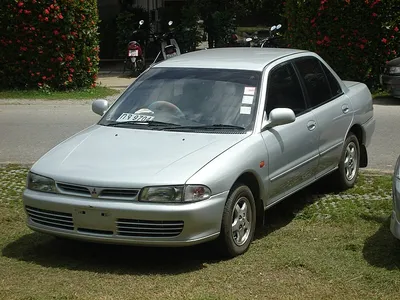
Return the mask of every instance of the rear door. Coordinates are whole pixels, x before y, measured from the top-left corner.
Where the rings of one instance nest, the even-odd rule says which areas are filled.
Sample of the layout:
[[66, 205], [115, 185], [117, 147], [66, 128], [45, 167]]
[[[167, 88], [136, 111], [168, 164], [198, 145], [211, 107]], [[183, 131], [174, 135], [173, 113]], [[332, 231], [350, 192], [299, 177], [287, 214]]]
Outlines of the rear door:
[[350, 100], [343, 92], [337, 80], [328, 68], [316, 57], [309, 56], [300, 58], [295, 60], [295, 64], [306, 91], [308, 101], [317, 121], [319, 130], [319, 145], [318, 145], [320, 157], [317, 172], [317, 177], [322, 176], [337, 167], [342, 151], [344, 141], [353, 117], [353, 111]]

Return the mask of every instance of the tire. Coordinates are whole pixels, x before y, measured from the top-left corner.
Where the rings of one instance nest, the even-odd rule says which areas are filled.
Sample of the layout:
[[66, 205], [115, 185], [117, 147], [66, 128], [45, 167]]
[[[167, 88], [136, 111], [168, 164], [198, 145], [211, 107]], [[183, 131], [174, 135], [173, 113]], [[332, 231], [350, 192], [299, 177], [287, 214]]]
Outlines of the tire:
[[349, 133], [345, 141], [340, 160], [338, 166], [338, 168], [335, 172], [335, 178], [337, 183], [337, 187], [341, 190], [345, 190], [353, 187], [357, 179], [359, 170], [360, 162], [360, 148], [359, 143], [357, 137], [353, 133]]
[[236, 256], [244, 254], [248, 249], [253, 239], [256, 226], [256, 210], [255, 201], [252, 192], [246, 185], [238, 184], [233, 187], [224, 208], [221, 226], [220, 237], [219, 235], [218, 242], [219, 250], [224, 257], [232, 258]]

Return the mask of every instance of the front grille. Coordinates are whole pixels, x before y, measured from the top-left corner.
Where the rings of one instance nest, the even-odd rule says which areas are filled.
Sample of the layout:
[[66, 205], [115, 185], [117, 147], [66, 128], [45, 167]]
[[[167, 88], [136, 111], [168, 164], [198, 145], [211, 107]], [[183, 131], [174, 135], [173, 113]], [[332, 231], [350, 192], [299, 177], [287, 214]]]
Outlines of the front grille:
[[30, 206], [25, 206], [26, 210], [31, 220], [36, 223], [47, 226], [52, 227], [68, 230], [74, 230], [74, 226], [73, 221], [72, 214], [68, 213], [58, 212], [47, 210], [35, 208]]
[[57, 185], [60, 190], [67, 193], [77, 194], [81, 195], [90, 196], [91, 194], [88, 188], [83, 186], [74, 185], [59, 183]]
[[94, 190], [96, 191], [95, 195], [99, 198], [109, 199], [113, 199], [132, 200], [137, 196], [140, 190], [138, 189], [129, 189], [109, 188], [89, 187], [77, 185], [61, 183], [56, 183], [61, 193], [68, 194], [83, 196], [87, 197], [91, 197], [92, 195], [91, 191]]
[[105, 189], [103, 190], [102, 190], [99, 197], [106, 198], [127, 198], [132, 199], [136, 197], [138, 195], [139, 191], [140, 190], [134, 189]]
[[118, 219], [116, 223], [117, 227], [117, 231], [118, 235], [134, 237], [173, 237], [178, 236], [182, 232], [184, 225], [184, 221], [153, 221], [147, 220], [125, 219]]

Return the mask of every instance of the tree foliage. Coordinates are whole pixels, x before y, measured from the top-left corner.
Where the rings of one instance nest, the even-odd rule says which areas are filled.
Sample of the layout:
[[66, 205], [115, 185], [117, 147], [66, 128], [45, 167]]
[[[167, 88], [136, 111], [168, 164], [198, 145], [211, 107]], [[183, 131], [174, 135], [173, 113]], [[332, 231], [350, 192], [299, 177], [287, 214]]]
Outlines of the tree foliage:
[[288, 23], [287, 39], [291, 47], [310, 50], [319, 53], [336, 71], [343, 79], [360, 81], [368, 84], [370, 88], [378, 87], [380, 69], [386, 62], [398, 56], [400, 44], [400, 34], [399, 30], [400, 18], [400, 3], [396, 0], [307, 0], [303, 1], [293, 0], [286, 0], [285, 13]]
[[48, 88], [60, 90], [94, 86], [98, 70], [98, 59], [99, 48], [97, 28], [98, 24], [97, 0], [3, 0], [0, 15], [0, 88]]

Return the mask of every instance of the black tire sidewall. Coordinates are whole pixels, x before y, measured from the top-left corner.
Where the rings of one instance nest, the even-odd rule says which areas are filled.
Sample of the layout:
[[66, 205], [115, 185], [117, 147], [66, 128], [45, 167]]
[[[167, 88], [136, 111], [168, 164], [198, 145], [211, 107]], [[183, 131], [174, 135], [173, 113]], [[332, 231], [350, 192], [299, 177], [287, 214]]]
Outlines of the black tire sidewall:
[[[255, 231], [256, 225], [256, 207], [254, 197], [250, 189], [245, 185], [239, 184], [241, 185], [235, 185], [232, 189], [225, 204], [222, 220], [220, 236], [219, 240], [221, 245], [221, 250], [223, 254], [230, 257], [234, 257], [245, 253], [248, 249], [253, 239]], [[248, 199], [251, 206], [251, 229], [250, 234], [247, 240], [243, 245], [239, 246], [234, 242], [231, 232], [233, 210], [237, 200], [242, 197], [246, 197]]]

